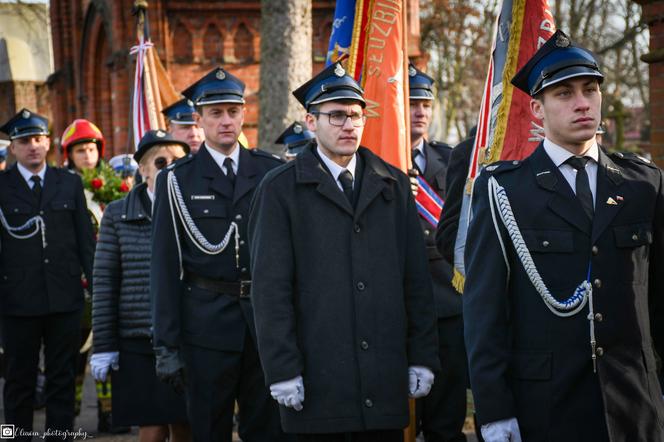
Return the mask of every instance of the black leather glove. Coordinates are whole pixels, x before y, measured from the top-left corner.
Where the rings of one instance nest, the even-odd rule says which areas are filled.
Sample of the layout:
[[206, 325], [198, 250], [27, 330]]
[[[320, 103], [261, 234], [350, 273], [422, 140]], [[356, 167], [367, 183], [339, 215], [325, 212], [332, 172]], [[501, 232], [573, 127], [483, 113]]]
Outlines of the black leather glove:
[[159, 380], [168, 384], [180, 395], [184, 394], [186, 385], [184, 369], [184, 365], [180, 358], [179, 353], [176, 349], [171, 349], [164, 347], [155, 348], [156, 368], [156, 373]]

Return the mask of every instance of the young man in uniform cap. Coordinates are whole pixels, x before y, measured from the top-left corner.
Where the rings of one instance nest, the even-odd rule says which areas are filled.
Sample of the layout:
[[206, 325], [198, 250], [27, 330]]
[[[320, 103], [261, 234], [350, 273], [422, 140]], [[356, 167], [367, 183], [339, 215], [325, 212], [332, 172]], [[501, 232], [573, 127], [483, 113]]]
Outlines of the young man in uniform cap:
[[198, 152], [174, 163], [158, 175], [155, 205], [150, 289], [153, 302], [154, 342], [158, 377], [185, 391], [194, 441], [230, 441], [232, 436], [234, 403], [239, 403], [239, 436], [244, 441], [279, 441], [285, 438], [280, 428], [277, 407], [269, 397], [257, 353], [252, 304], [249, 296], [251, 284], [246, 227], [250, 203], [255, 189], [266, 172], [283, 163], [277, 157], [255, 150], [247, 150], [238, 141], [245, 115], [244, 83], [222, 68], [216, 68], [185, 91], [184, 95], [196, 105], [195, 121], [205, 131], [205, 141]]
[[[427, 442], [452, 442], [465, 441], [465, 436], [462, 431], [466, 414], [467, 365], [463, 337], [463, 320], [461, 314], [461, 298], [451, 283], [453, 273], [451, 264], [444, 260], [435, 243], [436, 224], [421, 216], [420, 221], [424, 235], [431, 279], [433, 283], [434, 305], [437, 318], [441, 372], [433, 386], [430, 394], [418, 401], [418, 414], [423, 435]], [[426, 140], [432, 116], [433, 88], [434, 80], [411, 64], [409, 68], [410, 112], [412, 163], [417, 172], [441, 199], [446, 199], [446, 178], [450, 156], [452, 149], [448, 144]]]
[[177, 140], [187, 143], [190, 147], [192, 155], [197, 153], [202, 144], [205, 139], [203, 129], [198, 126], [194, 118], [195, 109], [192, 101], [186, 97], [161, 110], [168, 120], [168, 129], [170, 134]]
[[[3, 394], [6, 423], [15, 425], [15, 430], [32, 431], [33, 407], [40, 349], [44, 343], [46, 386], [46, 430], [72, 431], [74, 420], [74, 394], [75, 362], [78, 354], [83, 297], [82, 272], [92, 283], [92, 263], [94, 251], [93, 229], [86, 206], [81, 179], [72, 172], [46, 166], [46, 155], [50, 146], [48, 121], [43, 117], [24, 108], [0, 128], [12, 140], [9, 149], [16, 159], [16, 164], [0, 176], [0, 310], [6, 362], [6, 381]], [[55, 434], [50, 439], [62, 441], [62, 436]], [[31, 436], [22, 436], [18, 440], [30, 440]]]
[[664, 406], [655, 363], [655, 349], [661, 356], [664, 277], [664, 181], [661, 169], [634, 154], [606, 154], [594, 140], [600, 120], [602, 74], [592, 53], [574, 45], [564, 33], [558, 30], [512, 79], [514, 86], [530, 95], [532, 116], [542, 121], [546, 140], [524, 161], [499, 162], [486, 167], [475, 184], [471, 220], [466, 247], [466, 280], [463, 294], [466, 344], [477, 415], [485, 441], [664, 441]]
[[276, 144], [281, 144], [285, 146], [285, 150], [284, 154], [287, 160], [289, 161], [295, 158], [305, 147], [309, 142], [315, 138], [314, 133], [307, 129], [306, 125], [302, 122], [296, 121], [289, 126], [275, 141]]
[[317, 137], [294, 160], [267, 175], [256, 193], [250, 217], [251, 258], [254, 278], [252, 291], [261, 359], [272, 395], [279, 403], [283, 428], [301, 441], [401, 441], [409, 418], [407, 397], [423, 397], [429, 392], [439, 365], [430, 276], [427, 269], [423, 238], [408, 177], [359, 145], [365, 123], [363, 90], [336, 62], [293, 93], [307, 110], [306, 125]]

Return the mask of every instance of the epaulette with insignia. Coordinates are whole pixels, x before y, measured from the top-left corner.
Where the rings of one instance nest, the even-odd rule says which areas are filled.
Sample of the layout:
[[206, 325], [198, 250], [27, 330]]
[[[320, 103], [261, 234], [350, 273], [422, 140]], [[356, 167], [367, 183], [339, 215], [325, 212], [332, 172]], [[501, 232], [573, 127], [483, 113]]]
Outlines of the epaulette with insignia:
[[616, 152], [610, 154], [610, 157], [614, 159], [624, 160], [628, 160], [636, 162], [640, 164], [644, 164], [653, 168], [658, 169], [654, 162], [647, 158], [635, 153], [631, 152]]
[[255, 148], [253, 149], [248, 149], [249, 151], [252, 155], [261, 157], [265, 158], [269, 158], [273, 160], [280, 162], [278, 163], [283, 163], [284, 161], [282, 158], [277, 155], [264, 151], [257, 149], [259, 148]]
[[521, 166], [522, 162], [517, 160], [507, 160], [503, 161], [498, 161], [485, 166], [482, 170], [492, 174], [500, 173], [518, 168]]
[[195, 155], [189, 154], [184, 157], [178, 159], [174, 161], [166, 167], [167, 170], [171, 170], [178, 167], [183, 164], [185, 164], [193, 160], [194, 156]]
[[433, 147], [438, 148], [440, 148], [448, 150], [452, 150], [454, 148], [453, 147], [446, 143], [441, 142], [437, 141], [428, 141], [428, 144]]

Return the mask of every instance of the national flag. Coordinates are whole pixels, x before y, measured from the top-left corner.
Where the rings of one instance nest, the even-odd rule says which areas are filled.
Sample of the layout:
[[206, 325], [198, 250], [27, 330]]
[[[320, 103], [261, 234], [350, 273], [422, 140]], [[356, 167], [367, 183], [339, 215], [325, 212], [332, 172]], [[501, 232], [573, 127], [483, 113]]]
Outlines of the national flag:
[[466, 188], [464, 195], [455, 245], [455, 273], [453, 282], [458, 291], [462, 293], [465, 274], [463, 260], [470, 210], [473, 183], [480, 170], [482, 165], [501, 160], [519, 160], [528, 156], [536, 147], [543, 137], [542, 129], [530, 112], [529, 97], [519, 92], [514, 93], [514, 88], [510, 81], [515, 74], [555, 31], [554, 19], [546, 0], [503, 0], [494, 28], [492, 51], [489, 61], [488, 70], [478, 120], [475, 142], [471, 156]]
[[337, 0], [335, 9], [334, 20], [332, 26], [332, 30], [330, 38], [326, 60], [326, 67], [337, 61], [342, 57], [348, 56], [353, 35], [356, 0]]

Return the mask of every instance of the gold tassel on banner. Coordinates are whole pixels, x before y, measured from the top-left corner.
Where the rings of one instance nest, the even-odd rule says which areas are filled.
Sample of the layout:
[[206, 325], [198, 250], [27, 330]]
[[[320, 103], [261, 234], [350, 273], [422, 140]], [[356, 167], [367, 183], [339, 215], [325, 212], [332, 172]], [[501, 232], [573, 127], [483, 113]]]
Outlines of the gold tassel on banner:
[[452, 281], [453, 286], [459, 294], [463, 294], [465, 282], [465, 278], [463, 274], [461, 274], [455, 267], [454, 269], [454, 273]]

